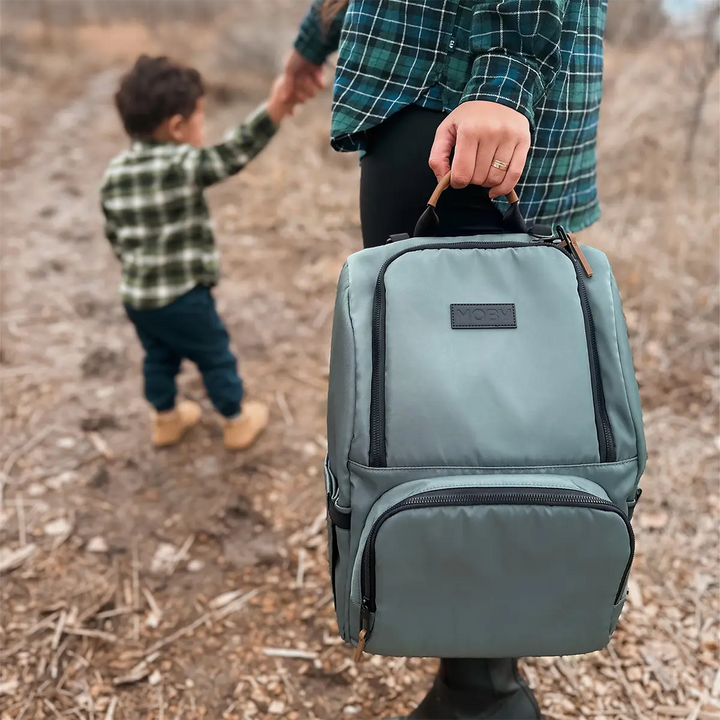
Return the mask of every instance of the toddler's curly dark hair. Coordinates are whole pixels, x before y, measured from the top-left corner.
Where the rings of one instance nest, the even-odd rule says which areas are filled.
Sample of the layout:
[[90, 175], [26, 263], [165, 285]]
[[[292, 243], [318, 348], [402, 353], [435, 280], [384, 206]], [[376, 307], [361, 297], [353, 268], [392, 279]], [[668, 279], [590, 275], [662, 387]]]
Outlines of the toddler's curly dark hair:
[[166, 120], [178, 114], [187, 119], [194, 113], [198, 100], [206, 94], [202, 78], [198, 71], [175, 62], [166, 56], [152, 57], [141, 55], [131, 70], [124, 75], [115, 97], [115, 103], [126, 131], [133, 138], [150, 139], [161, 124]]

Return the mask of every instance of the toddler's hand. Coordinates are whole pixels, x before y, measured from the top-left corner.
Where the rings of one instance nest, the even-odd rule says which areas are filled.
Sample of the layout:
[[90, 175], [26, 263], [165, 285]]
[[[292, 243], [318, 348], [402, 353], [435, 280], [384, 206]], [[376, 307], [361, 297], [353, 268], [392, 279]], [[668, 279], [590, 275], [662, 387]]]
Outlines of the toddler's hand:
[[302, 101], [294, 92], [293, 86], [286, 74], [283, 74], [274, 81], [267, 105], [268, 113], [273, 121], [278, 125], [284, 117], [293, 115], [296, 105]]

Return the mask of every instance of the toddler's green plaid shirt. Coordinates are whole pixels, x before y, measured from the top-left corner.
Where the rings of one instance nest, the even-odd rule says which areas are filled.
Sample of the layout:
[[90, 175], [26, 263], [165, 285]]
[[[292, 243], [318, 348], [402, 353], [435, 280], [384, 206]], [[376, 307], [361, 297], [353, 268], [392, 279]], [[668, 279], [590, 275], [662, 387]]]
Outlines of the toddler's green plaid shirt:
[[201, 149], [187, 145], [134, 141], [130, 149], [119, 154], [109, 165], [102, 184], [101, 199], [107, 237], [122, 264], [121, 296], [125, 304], [137, 309], [154, 309], [168, 304], [198, 285], [214, 286], [219, 278], [219, 260], [207, 204], [203, 192], [204, 188], [221, 181], [238, 172], [261, 151], [277, 130], [264, 107], [260, 107], [242, 124], [232, 131], [224, 142], [215, 146]]
[[323, 0], [316, 0], [302, 25], [295, 46], [305, 58], [320, 65], [339, 45], [339, 56], [334, 88], [332, 143], [337, 150], [363, 150], [365, 132], [410, 103], [448, 112], [467, 100], [495, 101], [524, 113], [533, 126], [533, 144], [518, 192], [525, 217], [540, 222], [562, 221], [570, 230], [578, 230], [594, 222], [599, 215], [596, 187], [596, 134], [602, 89], [603, 41], [607, 0], [351, 0], [346, 13], [338, 15], [330, 28], [322, 28], [319, 11]]

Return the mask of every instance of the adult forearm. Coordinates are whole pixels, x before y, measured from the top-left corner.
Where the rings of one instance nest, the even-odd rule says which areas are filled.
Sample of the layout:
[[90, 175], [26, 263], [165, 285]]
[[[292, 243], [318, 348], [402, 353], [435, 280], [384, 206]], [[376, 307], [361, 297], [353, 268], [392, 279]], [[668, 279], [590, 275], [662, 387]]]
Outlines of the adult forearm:
[[337, 51], [344, 17], [347, 10], [347, 2], [327, 2], [327, 0], [315, 0], [302, 22], [294, 43], [295, 50], [306, 60], [316, 65], [322, 65], [330, 54]]
[[556, 76], [561, 64], [561, 52], [560, 45], [567, 2], [562, 0], [486, 0], [477, 4], [474, 27], [478, 29], [472, 34], [470, 46], [474, 57], [472, 76], [465, 87], [462, 102], [482, 100], [499, 103], [522, 113], [530, 123], [534, 124], [534, 108]]

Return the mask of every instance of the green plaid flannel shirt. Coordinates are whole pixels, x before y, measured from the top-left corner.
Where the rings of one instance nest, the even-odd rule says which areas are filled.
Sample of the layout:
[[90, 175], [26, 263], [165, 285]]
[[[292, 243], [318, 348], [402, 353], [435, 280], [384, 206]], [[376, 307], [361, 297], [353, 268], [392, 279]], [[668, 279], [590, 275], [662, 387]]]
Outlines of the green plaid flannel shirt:
[[529, 118], [533, 132], [532, 148], [518, 190], [522, 211], [527, 219], [545, 223], [561, 221], [571, 230], [581, 230], [599, 217], [596, 183], [596, 136], [602, 90], [603, 40], [607, 0], [351, 0], [345, 13], [340, 13], [329, 28], [322, 27], [319, 11], [323, 0], [315, 0], [301, 27], [294, 47], [307, 59], [319, 65], [339, 47], [333, 102], [332, 145], [340, 151], [364, 150], [365, 132], [409, 104], [449, 112], [463, 102], [475, 100], [493, 101], [515, 109]]
[[276, 131], [276, 127], [262, 105], [246, 121], [229, 133], [221, 144], [205, 148], [174, 144], [137, 141], [111, 161], [102, 183], [101, 202], [105, 220], [105, 233], [122, 265], [121, 296], [125, 304], [137, 309], [153, 309], [165, 306], [198, 285], [214, 286], [219, 278], [219, 260], [208, 207], [204, 195], [204, 189], [237, 173], [265, 147]]

